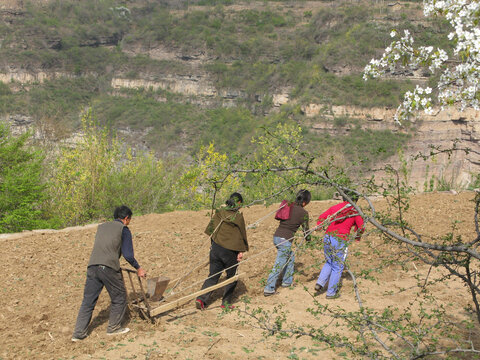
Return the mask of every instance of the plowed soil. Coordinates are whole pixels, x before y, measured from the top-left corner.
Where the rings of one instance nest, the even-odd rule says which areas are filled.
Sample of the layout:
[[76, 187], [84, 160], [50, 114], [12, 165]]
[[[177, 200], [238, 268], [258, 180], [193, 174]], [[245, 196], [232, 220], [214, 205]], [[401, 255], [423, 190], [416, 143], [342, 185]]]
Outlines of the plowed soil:
[[[293, 353], [300, 358], [337, 358], [332, 351], [306, 337], [280, 339], [267, 334], [256, 326], [254, 321], [236, 311], [225, 313], [221, 308], [221, 290], [216, 292], [206, 311], [196, 310], [193, 301], [160, 316], [155, 324], [143, 319], [133, 309], [125, 323], [131, 330], [128, 334], [111, 337], [106, 335], [110, 299], [106, 291], [102, 292], [95, 310], [88, 339], [72, 344], [71, 337], [78, 310], [81, 303], [87, 263], [93, 243], [96, 224], [57, 231], [46, 230], [0, 236], [2, 271], [0, 306], [0, 359], [267, 359], [285, 359]], [[322, 250], [313, 249], [297, 254], [295, 284], [292, 288], [280, 288], [277, 294], [267, 298], [263, 296], [263, 285], [277, 253], [272, 246], [272, 236], [277, 224], [271, 215], [256, 227], [247, 231], [251, 248], [239, 271], [245, 274], [235, 290], [237, 310], [246, 309], [241, 297], [247, 297], [250, 309], [259, 308], [273, 310], [275, 306], [281, 306], [289, 322], [299, 325], [316, 324], [311, 314], [305, 310], [317, 301], [341, 306], [348, 310], [357, 310], [359, 305], [354, 294], [352, 280], [345, 277], [340, 299], [326, 300], [324, 294], [314, 298], [304, 288], [304, 284], [311, 293], [324, 258]], [[209, 219], [207, 211], [184, 211], [134, 217], [130, 225], [134, 239], [135, 255], [150, 277], [163, 275], [174, 279], [186, 274], [197, 265], [208, 260], [209, 242], [203, 231]], [[473, 239], [475, 235], [473, 203], [474, 192], [462, 192], [458, 194], [438, 193], [418, 195], [413, 198], [407, 217], [419, 234], [440, 235], [450, 232], [453, 221], [458, 223], [457, 235], [462, 235], [464, 239]], [[390, 304], [401, 309], [408, 306], [416, 291], [417, 280], [424, 281], [428, 273], [430, 280], [441, 275], [440, 270], [415, 262], [407, 262], [405, 272], [394, 265], [387, 271], [377, 274], [378, 281], [357, 280], [363, 305], [379, 310]], [[438, 302], [445, 305], [455, 322], [471, 318], [462, 308], [472, 302], [468, 290], [458, 281], [446, 280], [432, 287]], [[349, 268], [356, 274], [375, 265], [378, 258], [368, 245], [373, 246], [384, 255], [395, 248], [384, 243], [369, 225], [369, 232], [360, 242], [351, 245]], [[185, 295], [199, 290], [209, 270], [205, 267], [192, 273], [178, 288], [185, 288]], [[271, 212], [276, 205], [270, 207], [254, 206], [243, 210], [247, 224], [251, 224]], [[312, 220], [337, 201], [311, 202], [307, 208]], [[385, 208], [385, 201], [380, 199], [375, 201], [377, 208]], [[473, 330], [475, 338], [480, 339], [478, 328]]]

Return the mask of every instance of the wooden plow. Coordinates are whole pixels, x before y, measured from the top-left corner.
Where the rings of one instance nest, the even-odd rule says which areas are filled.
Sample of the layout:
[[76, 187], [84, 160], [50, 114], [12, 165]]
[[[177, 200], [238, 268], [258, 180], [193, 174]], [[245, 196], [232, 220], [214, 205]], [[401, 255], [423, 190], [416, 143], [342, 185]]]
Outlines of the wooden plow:
[[[141, 280], [136, 271], [130, 268], [121, 268], [127, 294], [128, 303], [130, 307], [137, 309], [146, 318], [155, 321], [155, 317], [185, 304], [201, 295], [217, 289], [234, 282], [245, 274], [238, 274], [215, 285], [180, 297], [180, 293], [163, 296], [164, 293], [171, 293], [175, 288], [186, 276], [173, 280], [174, 286], [168, 287], [170, 280], [168, 277], [163, 276], [152, 278], [147, 280], [147, 290], [146, 292]], [[128, 283], [131, 286], [127, 286], [127, 277]]]

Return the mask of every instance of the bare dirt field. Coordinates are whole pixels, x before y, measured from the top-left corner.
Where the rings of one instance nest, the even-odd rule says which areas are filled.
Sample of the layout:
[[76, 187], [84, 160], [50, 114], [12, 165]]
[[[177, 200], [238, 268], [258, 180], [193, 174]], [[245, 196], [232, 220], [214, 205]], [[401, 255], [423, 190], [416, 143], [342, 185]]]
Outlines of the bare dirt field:
[[[94, 313], [89, 338], [73, 344], [70, 339], [82, 296], [87, 264], [94, 238], [96, 225], [56, 231], [40, 231], [0, 236], [3, 269], [0, 302], [0, 359], [258, 359], [313, 358], [332, 359], [337, 358], [334, 352], [306, 337], [280, 339], [274, 336], [268, 336], [251, 321], [243, 317], [236, 311], [225, 313], [220, 307], [221, 291], [217, 291], [210, 306], [204, 311], [197, 311], [192, 302], [160, 316], [156, 324], [145, 321], [135, 312], [131, 312], [126, 324], [132, 331], [125, 335], [110, 337], [106, 335], [109, 306], [107, 291], [102, 292]], [[327, 300], [323, 294], [312, 298], [302, 285], [312, 290], [324, 257], [320, 250], [311, 250], [297, 255], [296, 264], [295, 286], [291, 288], [280, 288], [276, 295], [264, 298], [262, 285], [273, 263], [276, 253], [272, 245], [272, 236], [277, 223], [271, 216], [254, 228], [247, 231], [251, 248], [238, 272], [245, 273], [236, 290], [236, 306], [242, 308], [241, 297], [248, 296], [251, 308], [261, 307], [268, 310], [281, 305], [289, 320], [299, 325], [316, 322], [306, 310], [316, 301], [338, 305], [352, 311], [358, 309], [351, 280], [345, 278], [340, 299]], [[134, 217], [130, 225], [133, 234], [136, 257], [150, 276], [166, 275], [172, 279], [183, 275], [200, 263], [208, 260], [209, 242], [203, 231], [209, 219], [207, 211], [194, 212], [185, 211]], [[420, 234], [443, 234], [449, 231], [452, 222], [459, 221], [459, 233], [466, 239], [472, 239], [475, 233], [473, 219], [473, 192], [464, 192], [457, 194], [437, 193], [414, 196], [408, 218]], [[407, 306], [415, 289], [407, 290], [416, 284], [415, 275], [423, 279], [430, 268], [419, 263], [407, 263], [408, 273], [393, 268], [378, 275], [378, 281], [359, 280], [360, 293], [365, 306], [380, 310], [389, 305], [401, 308]], [[435, 284], [436, 298], [448, 308], [454, 322], [467, 319], [468, 315], [463, 309], [471, 300], [466, 288], [457, 282]], [[378, 235], [367, 234], [360, 243], [351, 244], [350, 269], [357, 273], [375, 263], [376, 257], [367, 246], [368, 241], [383, 252], [389, 251], [389, 246], [384, 246]], [[208, 270], [206, 266], [184, 281], [185, 295], [199, 290]], [[255, 206], [243, 210], [247, 224], [251, 224], [276, 207]], [[336, 201], [324, 201], [310, 203], [307, 208], [312, 220]], [[385, 207], [383, 199], [374, 203], [380, 208]], [[478, 325], [472, 332], [480, 340]], [[438, 270], [432, 269], [430, 276], [435, 277]], [[391, 290], [395, 292], [393, 296], [384, 295]], [[402, 287], [408, 291], [398, 292]]]

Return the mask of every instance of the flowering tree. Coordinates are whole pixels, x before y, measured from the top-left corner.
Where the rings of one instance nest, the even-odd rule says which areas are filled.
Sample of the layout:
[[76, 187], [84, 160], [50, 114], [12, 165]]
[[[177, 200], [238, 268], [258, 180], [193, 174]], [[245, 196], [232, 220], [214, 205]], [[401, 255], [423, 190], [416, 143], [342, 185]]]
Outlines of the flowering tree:
[[414, 111], [423, 110], [429, 114], [433, 113], [433, 104], [431, 96], [435, 94], [441, 107], [453, 105], [458, 105], [462, 110], [468, 107], [480, 110], [480, 94], [479, 90], [480, 76], [480, 0], [424, 0], [424, 13], [426, 17], [444, 16], [454, 29], [449, 33], [448, 39], [454, 43], [453, 59], [449, 59], [447, 52], [443, 49], [426, 46], [415, 47], [413, 38], [407, 29], [401, 37], [396, 30], [392, 30], [391, 37], [395, 39], [385, 50], [383, 56], [379, 59], [374, 59], [365, 67], [364, 76], [365, 81], [370, 77], [380, 77], [388, 70], [392, 71], [397, 65], [411, 68], [426, 67], [434, 74], [439, 74], [439, 80], [435, 88], [417, 86], [413, 91], [409, 91], [405, 94], [403, 103], [398, 107], [395, 119], [399, 123], [410, 116]]
[[[455, 358], [456, 354], [461, 358], [478, 358], [480, 353], [477, 342], [480, 319], [480, 279], [478, 270], [480, 257], [480, 232], [479, 228], [480, 194], [475, 195], [474, 218], [476, 231], [472, 235], [460, 232], [456, 222], [452, 224], [450, 231], [436, 235], [414, 227], [407, 213], [410, 206], [410, 195], [413, 190], [407, 183], [406, 174], [390, 166], [384, 168], [386, 175], [380, 185], [373, 178], [347, 179], [344, 169], [331, 166], [319, 166], [314, 155], [294, 148], [289, 163], [273, 162], [268, 166], [257, 159], [240, 162], [229, 170], [234, 174], [255, 174], [265, 178], [273, 174], [286, 177], [293, 173], [297, 188], [331, 187], [346, 198], [367, 223], [367, 232], [363, 235], [368, 251], [356, 253], [356, 257], [371, 256], [360, 264], [345, 267], [353, 285], [353, 291], [359, 310], [352, 310], [350, 298], [334, 304], [318, 300], [319, 293], [312, 293], [305, 284], [304, 288], [314, 303], [305, 310], [315, 318], [311, 323], [300, 323], [283, 308], [281, 303], [272, 310], [254, 306], [247, 297], [243, 298], [245, 307], [235, 308], [241, 319], [252, 326], [262, 328], [267, 336], [286, 337], [306, 337], [330, 347], [340, 357], [379, 359]], [[416, 280], [416, 284], [406, 289], [399, 285], [400, 291], [385, 288], [385, 293], [375, 295], [386, 302], [379, 309], [362, 299], [363, 294], [370, 291], [365, 282], [370, 281], [380, 282], [378, 275], [384, 272], [401, 274]], [[465, 296], [471, 296], [471, 301], [460, 320], [455, 318], [440, 300], [442, 295], [435, 286], [444, 286], [448, 289], [450, 280], [465, 285]], [[315, 258], [324, 248], [322, 237], [312, 234], [312, 241], [306, 243], [299, 241], [296, 248], [296, 253], [311, 252]], [[266, 141], [269, 136], [272, 145], [279, 144], [286, 148], [293, 146], [271, 133], [261, 138]], [[383, 210], [367, 194], [381, 194], [387, 205]], [[409, 301], [400, 300], [394, 305], [388, 305], [388, 299], [395, 294], [404, 294]], [[363, 198], [363, 204], [359, 205], [347, 196], [354, 193]], [[406, 265], [420, 263], [427, 265], [414, 269]], [[272, 187], [272, 196], [279, 196], [278, 192]], [[301, 270], [306, 275], [311, 268], [305, 267]], [[298, 358], [293, 348], [291, 358]], [[253, 259], [258, 253], [248, 258]]]

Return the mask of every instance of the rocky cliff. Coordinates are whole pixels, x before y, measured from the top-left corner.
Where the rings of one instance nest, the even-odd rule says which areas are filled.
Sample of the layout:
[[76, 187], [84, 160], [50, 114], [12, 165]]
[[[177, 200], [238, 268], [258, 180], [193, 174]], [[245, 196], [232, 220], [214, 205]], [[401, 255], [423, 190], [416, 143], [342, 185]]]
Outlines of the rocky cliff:
[[[301, 107], [306, 119], [305, 124], [313, 132], [321, 136], [325, 134], [340, 136], [349, 132], [354, 125], [348, 124], [341, 126], [335, 124], [334, 119], [344, 117], [357, 120], [362, 128], [373, 130], [387, 130], [414, 133], [405, 149], [402, 160], [408, 160], [410, 183], [420, 190], [427, 188], [432, 180], [436, 184], [440, 181], [459, 187], [469, 187], [480, 171], [480, 112], [471, 109], [463, 112], [454, 109], [440, 110], [434, 115], [419, 114], [415, 120], [403, 127], [396, 125], [393, 119], [395, 110], [378, 108], [369, 109], [347, 106], [327, 106], [320, 104], [311, 104]], [[173, 92], [196, 97], [204, 106], [208, 106], [209, 99], [221, 98], [225, 106], [243, 97], [241, 91], [228, 92], [217, 90], [205, 75], [191, 74], [182, 76], [172, 75], [156, 80], [112, 78], [112, 89], [131, 88], [160, 88]], [[39, 72], [35, 73], [12, 73], [0, 74], [0, 81], [9, 82], [13, 81], [25, 85], [33, 81], [40, 81], [61, 76], [72, 76], [68, 74]], [[23, 115], [12, 114], [6, 118], [14, 125], [17, 132], [23, 132], [35, 125], [33, 120]], [[410, 160], [418, 154], [429, 154], [434, 148], [444, 150], [450, 149], [454, 146], [465, 151], [459, 151], [440, 153], [426, 162], [422, 159]], [[273, 96], [273, 107], [289, 103], [290, 94], [286, 91]], [[401, 166], [401, 160], [396, 156], [386, 162], [397, 168]], [[148, 130], [131, 137], [133, 141], [146, 137]], [[73, 144], [80, 134], [74, 134], [65, 141]], [[37, 138], [46, 138], [38, 128], [35, 132]], [[120, 128], [120, 132], [127, 134], [133, 130]], [[136, 145], [144, 144], [143, 140]]]
[[[327, 133], [331, 135], [336, 135], [348, 132], [352, 127], [348, 125], [338, 128], [331, 119], [335, 117], [347, 117], [359, 120], [363, 128], [375, 130], [385, 130], [411, 132], [413, 136], [406, 147], [401, 160], [397, 155], [386, 162], [397, 168], [401, 167], [401, 162], [406, 160], [408, 164], [410, 184], [421, 190], [428, 189], [432, 180], [436, 186], [441, 181], [453, 186], [466, 187], [471, 186], [480, 170], [480, 112], [471, 109], [461, 112], [453, 108], [442, 110], [438, 109], [434, 115], [418, 114], [417, 118], [404, 126], [398, 125], [393, 121], [395, 110], [389, 109], [367, 109], [355, 107], [332, 106], [325, 115], [325, 105], [311, 104], [302, 108], [306, 117], [314, 118], [321, 117], [324, 121], [314, 123], [310, 128], [318, 134]], [[428, 160], [423, 160], [418, 154], [428, 155], [432, 152], [439, 154]], [[460, 150], [451, 152], [446, 150], [454, 148]]]
[[[410, 164], [410, 183], [421, 190], [432, 181], [443, 182], [464, 187], [470, 185], [480, 171], [480, 135], [479, 112], [470, 110], [462, 113], [452, 109], [437, 112], [434, 116], [419, 115], [417, 119], [403, 127], [397, 126], [393, 120], [394, 110], [381, 108], [365, 108], [346, 106], [330, 106], [314, 103], [306, 105], [297, 103], [292, 88], [286, 86], [282, 88], [270, 89], [271, 105], [265, 112], [269, 113], [277, 111], [283, 105], [301, 106], [303, 117], [300, 121], [303, 126], [318, 135], [327, 134], [338, 136], [348, 133], [353, 125], [348, 123], [340, 126], [334, 119], [343, 118], [353, 119], [364, 129], [409, 132], [413, 135], [404, 152], [403, 159], [407, 160], [419, 153], [428, 153], [431, 147], [442, 149], [449, 149], [455, 144], [456, 148], [469, 149], [468, 153], [460, 151], [449, 153], [440, 153], [432, 160], [425, 162], [418, 160]], [[182, 101], [195, 104], [205, 108], [216, 106], [230, 107], [240, 102], [261, 102], [265, 97], [265, 92], [254, 96], [247, 96], [246, 91], [240, 88], [217, 88], [210, 74], [205, 71], [204, 65], [216, 60], [203, 50], [168, 47], [158, 42], [151, 45], [124, 42], [118, 37], [80, 45], [94, 47], [115, 45], [122, 53], [132, 57], [140, 55], [152, 59], [179, 64], [181, 71], [129, 74], [121, 69], [109, 69], [107, 76], [110, 82], [110, 93], [114, 94], [123, 89], [160, 89], [183, 96]], [[0, 82], [7, 84], [12, 92], [28, 89], [29, 85], [59, 78], [72, 78], [84, 76], [100, 76], [96, 73], [79, 73], [61, 69], [26, 68], [19, 64], [13, 64], [3, 61], [0, 70]], [[17, 132], [22, 132], [34, 126], [36, 138], [49, 138], [45, 132], [50, 132], [51, 128], [42, 127], [31, 117], [18, 113], [11, 113], [3, 116], [13, 124]], [[5, 22], [11, 25], [11, 20], [22, 15], [22, 9], [26, 4], [21, 0], [8, 0], [0, 3], [0, 14]], [[129, 127], [118, 129], [139, 148], [148, 148], [147, 139], [150, 129], [135, 130], [134, 136], [126, 136], [134, 132]], [[319, 6], [317, 2], [306, 2], [298, 12], [307, 13]], [[397, 156], [386, 161], [396, 167], [400, 166], [401, 161]], [[411, 79], [425, 81], [423, 74], [407, 74]], [[56, 46], [55, 39], [45, 39], [47, 49]], [[65, 137], [73, 144], [80, 134]], [[341, 71], [328, 70], [334, 73], [351, 73], [350, 69], [345, 68]], [[168, 101], [159, 95], [156, 101]], [[49, 0], [38, 0], [40, 4]]]

